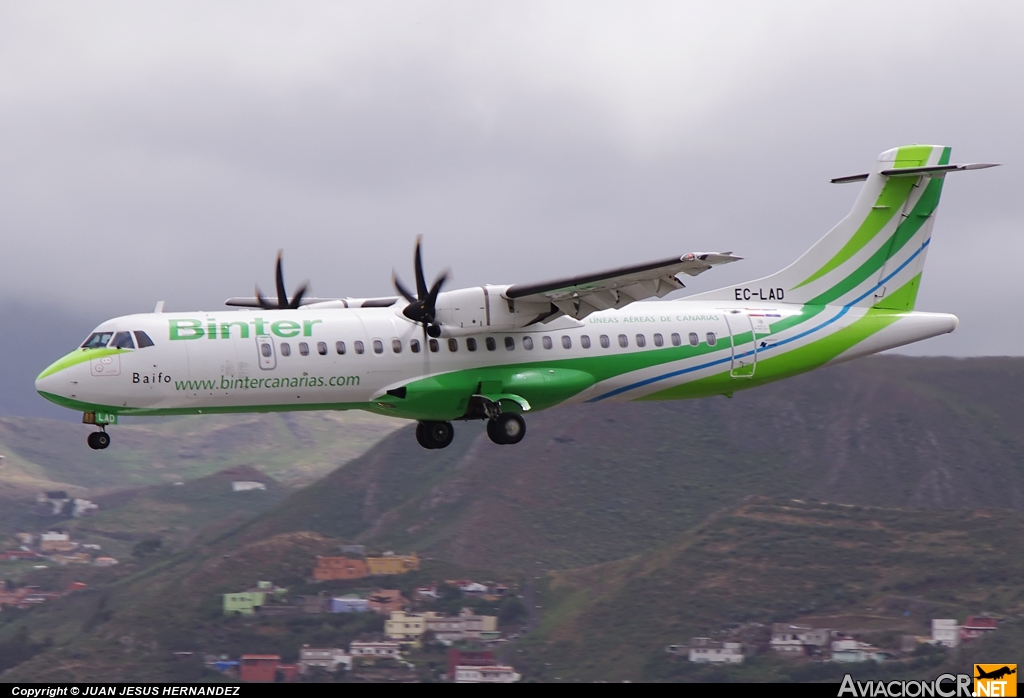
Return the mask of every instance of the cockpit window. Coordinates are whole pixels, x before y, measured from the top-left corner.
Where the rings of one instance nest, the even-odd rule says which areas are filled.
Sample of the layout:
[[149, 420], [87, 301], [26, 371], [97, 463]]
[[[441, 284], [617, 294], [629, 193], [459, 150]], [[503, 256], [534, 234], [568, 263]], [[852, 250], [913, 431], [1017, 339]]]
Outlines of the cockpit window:
[[110, 346], [113, 348], [130, 349], [135, 349], [134, 344], [130, 332], [125, 331], [121, 332], [117, 332]]
[[113, 335], [113, 332], [96, 332], [89, 336], [89, 337], [81, 346], [82, 349], [98, 348], [106, 347]]
[[143, 331], [134, 331], [136, 342], [139, 349], [154, 346], [154, 343], [148, 335]]

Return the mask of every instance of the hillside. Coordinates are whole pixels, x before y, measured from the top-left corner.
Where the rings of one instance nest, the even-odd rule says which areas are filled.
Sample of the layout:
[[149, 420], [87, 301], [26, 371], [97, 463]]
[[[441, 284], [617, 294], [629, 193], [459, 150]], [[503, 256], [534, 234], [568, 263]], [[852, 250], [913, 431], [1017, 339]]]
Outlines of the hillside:
[[1024, 411], [1016, 408], [1024, 391], [1024, 358], [936, 359], [895, 357], [872, 358], [830, 368], [727, 398], [671, 403], [602, 404], [558, 409], [529, 418], [527, 439], [514, 448], [491, 445], [479, 424], [458, 424], [454, 445], [441, 452], [422, 451], [408, 428], [291, 498], [240, 534], [244, 541], [301, 529], [396, 548], [410, 548], [463, 564], [513, 570], [537, 567], [563, 569], [627, 557], [668, 542], [679, 532], [752, 494], [893, 507], [956, 509], [990, 507], [1024, 510]]
[[[694, 667], [670, 661], [663, 649], [669, 644], [686, 644], [692, 636], [716, 636], [740, 623], [810, 621], [825, 627], [863, 634], [875, 631], [928, 635], [932, 617], [960, 618], [983, 611], [1013, 618], [1024, 612], [1024, 559], [1012, 552], [1024, 533], [1024, 513], [993, 510], [959, 511], [914, 511], [755, 497], [656, 550], [630, 559], [588, 568], [554, 573], [547, 593], [537, 597], [546, 607], [541, 635], [526, 645], [523, 660], [537, 676], [605, 680], [686, 677]], [[758, 678], [763, 666], [737, 668], [733, 677]]]
[[[201, 446], [197, 458], [182, 457], [183, 443], [169, 440], [206, 420], [177, 420], [145, 428], [166, 430], [158, 438], [140, 431], [131, 438], [156, 439], [179, 461], [202, 460], [191, 482], [106, 495], [107, 514], [75, 523], [115, 540], [128, 528], [155, 532], [171, 542], [157, 554], [110, 569], [49, 569], [30, 576], [46, 588], [60, 588], [78, 574], [91, 588], [21, 614], [0, 613], [0, 643], [26, 627], [34, 639], [53, 637], [53, 647], [4, 675], [6, 681], [60, 676], [74, 681], [186, 677], [169, 655], [173, 650], [294, 652], [302, 641], [342, 642], [360, 632], [358, 626], [302, 620], [245, 625], [221, 618], [216, 595], [267, 578], [294, 589], [305, 589], [313, 560], [345, 541], [425, 555], [425, 570], [401, 584], [479, 575], [531, 585], [542, 616], [540, 630], [516, 647], [515, 662], [535, 678], [715, 679], [666, 662], [663, 646], [740, 623], [815, 617], [848, 630], [920, 633], [931, 614], [955, 617], [985, 611], [1015, 616], [1024, 611], [1024, 569], [1014, 553], [1024, 530], [1024, 433], [1018, 395], [1024, 394], [1024, 359], [918, 359], [879, 357], [823, 370], [747, 393], [693, 402], [582, 406], [531, 416], [527, 438], [517, 447], [498, 447], [487, 441], [480, 424], [459, 424], [453, 447], [436, 453], [420, 449], [408, 428], [397, 431], [318, 481], [291, 493], [268, 482], [267, 500], [242, 500], [226, 492], [229, 479], [267, 476], [269, 458], [288, 454], [298, 463], [328, 463], [332, 414], [301, 439], [285, 422], [226, 422], [186, 443]], [[746, 666], [746, 678], [825, 678], [760, 657]], [[200, 482], [199, 473], [241, 461], [246, 452], [259, 472], [236, 470]]]
[[89, 426], [40, 418], [0, 417], [0, 479], [8, 487], [32, 494], [42, 489], [64, 489], [78, 496], [101, 491], [196, 479], [229, 467], [252, 466], [289, 486], [305, 485], [362, 453], [402, 423], [361, 412], [257, 414], [148, 419], [136, 418], [111, 428], [112, 446], [104, 451], [91, 451], [84, 442]]

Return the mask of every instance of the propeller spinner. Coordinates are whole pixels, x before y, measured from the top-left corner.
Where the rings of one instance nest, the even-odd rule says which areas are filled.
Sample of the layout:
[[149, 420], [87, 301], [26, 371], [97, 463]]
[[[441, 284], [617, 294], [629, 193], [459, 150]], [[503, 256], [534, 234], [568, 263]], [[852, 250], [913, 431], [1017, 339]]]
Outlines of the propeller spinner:
[[416, 292], [415, 296], [405, 287], [394, 272], [392, 280], [399, 293], [409, 301], [409, 305], [402, 311], [407, 318], [421, 325], [428, 336], [436, 338], [440, 335], [441, 329], [435, 318], [437, 297], [443, 285], [448, 279], [449, 273], [445, 271], [438, 275], [432, 286], [428, 288], [423, 270], [421, 250], [422, 236], [417, 236], [414, 259], [414, 265], [416, 281]]
[[308, 290], [308, 283], [301, 284], [292, 298], [289, 300], [283, 278], [282, 257], [282, 251], [278, 250], [276, 268], [276, 284], [277, 298], [276, 302], [264, 298], [257, 285], [255, 291], [258, 307], [268, 310], [275, 309], [296, 309], [300, 307], [302, 299]]

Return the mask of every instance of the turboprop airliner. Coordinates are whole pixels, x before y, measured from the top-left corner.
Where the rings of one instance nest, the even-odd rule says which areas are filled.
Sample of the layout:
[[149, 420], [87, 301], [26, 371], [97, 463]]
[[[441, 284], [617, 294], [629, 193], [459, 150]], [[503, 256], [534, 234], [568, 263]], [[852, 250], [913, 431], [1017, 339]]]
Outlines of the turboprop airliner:
[[398, 295], [384, 298], [312, 298], [303, 286], [289, 299], [278, 254], [275, 297], [230, 298], [226, 304], [236, 309], [212, 312], [155, 312], [118, 317], [101, 323], [80, 346], [45, 369], [36, 380], [37, 391], [51, 402], [83, 413], [83, 422], [96, 426], [87, 443], [96, 450], [110, 445], [108, 429], [121, 416], [358, 409], [418, 422], [416, 438], [425, 449], [442, 449], [452, 443], [457, 420], [485, 420], [490, 440], [503, 445], [519, 443], [527, 432], [524, 416], [562, 404], [679, 399], [723, 395], [954, 331], [959, 321], [954, 315], [914, 310], [945, 174], [993, 166], [985, 163], [950, 165], [950, 147], [914, 145], [884, 151], [870, 173], [831, 180], [864, 183], [851, 212], [797, 261], [773, 275], [675, 300], [656, 300], [684, 287], [680, 276], [694, 276], [740, 258], [728, 252], [694, 252], [646, 263], [539, 283], [481, 286], [443, 291], [447, 273], [426, 284], [419, 239], [414, 254], [415, 291], [393, 278]]

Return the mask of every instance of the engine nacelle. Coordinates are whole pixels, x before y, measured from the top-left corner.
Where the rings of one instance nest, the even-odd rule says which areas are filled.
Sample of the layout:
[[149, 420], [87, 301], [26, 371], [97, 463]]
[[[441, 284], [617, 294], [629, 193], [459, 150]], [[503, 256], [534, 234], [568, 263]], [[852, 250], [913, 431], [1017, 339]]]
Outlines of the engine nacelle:
[[503, 295], [508, 286], [486, 286], [466, 288], [440, 293], [437, 300], [435, 318], [441, 327], [442, 336], [462, 336], [475, 333], [508, 331], [525, 327], [553, 313], [551, 303], [526, 302], [509, 300]]

